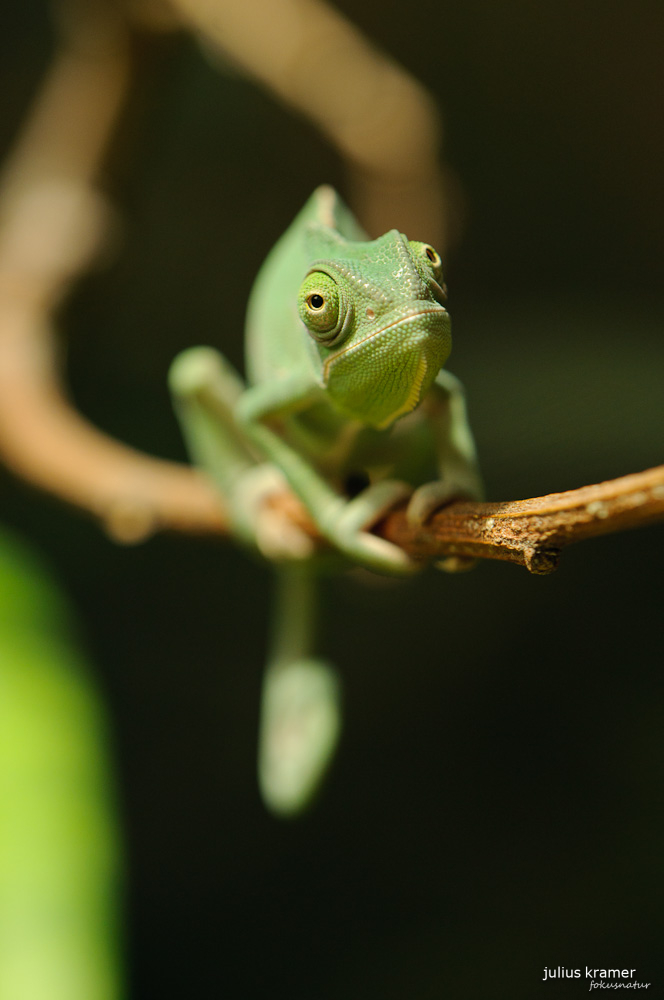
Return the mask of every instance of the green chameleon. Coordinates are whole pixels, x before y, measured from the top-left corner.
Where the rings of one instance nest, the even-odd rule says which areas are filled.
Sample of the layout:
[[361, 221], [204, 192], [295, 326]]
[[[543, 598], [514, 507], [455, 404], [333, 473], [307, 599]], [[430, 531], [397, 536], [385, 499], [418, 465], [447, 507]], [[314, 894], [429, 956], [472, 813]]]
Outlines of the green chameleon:
[[224, 498], [235, 537], [276, 562], [278, 583], [273, 642], [264, 681], [259, 738], [259, 780], [264, 801], [276, 814], [295, 814], [310, 801], [330, 761], [340, 730], [339, 685], [334, 669], [312, 652], [316, 577], [327, 561], [313, 552], [310, 539], [264, 503], [267, 496], [287, 486], [299, 497], [323, 536], [346, 561], [382, 573], [408, 575], [422, 567], [399, 548], [369, 531], [394, 505], [408, 499], [407, 517], [419, 524], [452, 497], [480, 498], [482, 489], [460, 383], [441, 368], [450, 353], [451, 338], [440, 256], [429, 244], [409, 240], [395, 229], [371, 242], [336, 193], [329, 186], [317, 189], [262, 265], [249, 300], [246, 335], [247, 386], [218, 351], [193, 347], [176, 358], [169, 377], [175, 404], [192, 457], [212, 475]]

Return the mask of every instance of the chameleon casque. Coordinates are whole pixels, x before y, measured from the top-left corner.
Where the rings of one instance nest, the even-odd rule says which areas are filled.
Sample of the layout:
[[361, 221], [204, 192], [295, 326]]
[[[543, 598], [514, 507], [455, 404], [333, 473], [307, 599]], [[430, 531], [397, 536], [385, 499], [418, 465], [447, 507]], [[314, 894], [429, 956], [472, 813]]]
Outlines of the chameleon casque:
[[324, 538], [349, 562], [381, 573], [408, 575], [422, 567], [399, 548], [369, 530], [393, 506], [408, 497], [408, 518], [421, 523], [439, 506], [458, 496], [481, 498], [482, 488], [460, 382], [441, 369], [450, 352], [451, 338], [440, 256], [431, 245], [409, 240], [395, 229], [371, 241], [331, 187], [318, 188], [265, 260], [251, 292], [246, 325], [246, 385], [221, 354], [210, 348], [193, 348], [176, 357], [169, 376], [176, 408], [192, 457], [211, 475], [223, 495], [235, 538], [274, 561], [278, 582], [272, 644], [264, 679], [259, 740], [259, 782], [266, 806], [282, 815], [296, 814], [309, 802], [328, 766], [340, 731], [339, 683], [333, 667], [313, 653], [315, 593], [318, 573], [328, 564], [299, 530], [265, 508], [265, 496], [288, 485], [305, 506]]

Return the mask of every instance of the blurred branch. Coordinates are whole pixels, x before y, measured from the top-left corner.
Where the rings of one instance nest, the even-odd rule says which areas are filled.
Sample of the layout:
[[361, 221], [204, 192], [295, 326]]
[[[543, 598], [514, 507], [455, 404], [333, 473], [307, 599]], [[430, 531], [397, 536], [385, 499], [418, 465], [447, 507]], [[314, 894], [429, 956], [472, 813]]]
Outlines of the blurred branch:
[[119, 541], [135, 541], [161, 526], [185, 530], [220, 530], [223, 522], [215, 494], [205, 480], [194, 470], [145, 456], [97, 431], [70, 406], [59, 387], [51, 315], [76, 275], [86, 267], [102, 239], [110, 216], [104, 200], [92, 185], [128, 91], [130, 80], [129, 31], [115, 7], [100, 0], [84, 0], [68, 6], [59, 50], [5, 170], [0, 186], [0, 452], [9, 468], [35, 485], [96, 514]]
[[331, 6], [321, 0], [187, 0], [169, 0], [181, 17], [244, 73], [266, 87], [275, 96], [317, 126], [342, 156], [347, 169], [351, 200], [367, 230], [375, 236], [395, 227], [415, 238], [430, 240], [444, 256], [447, 243], [447, 214], [449, 205], [443, 190], [444, 173], [439, 158], [442, 128], [439, 111], [427, 90], [404, 69], [370, 42], [356, 27]]

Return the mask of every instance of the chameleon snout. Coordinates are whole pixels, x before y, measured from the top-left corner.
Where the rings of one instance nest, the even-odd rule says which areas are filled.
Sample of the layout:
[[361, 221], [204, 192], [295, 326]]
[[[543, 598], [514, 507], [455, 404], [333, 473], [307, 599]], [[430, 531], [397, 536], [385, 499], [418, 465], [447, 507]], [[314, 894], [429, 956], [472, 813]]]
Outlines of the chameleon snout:
[[449, 354], [451, 346], [450, 317], [444, 308], [427, 305], [416, 309], [337, 351], [326, 360], [324, 374], [328, 391], [336, 406], [344, 413], [377, 428], [386, 427], [399, 417], [414, 409], [428, 390]]

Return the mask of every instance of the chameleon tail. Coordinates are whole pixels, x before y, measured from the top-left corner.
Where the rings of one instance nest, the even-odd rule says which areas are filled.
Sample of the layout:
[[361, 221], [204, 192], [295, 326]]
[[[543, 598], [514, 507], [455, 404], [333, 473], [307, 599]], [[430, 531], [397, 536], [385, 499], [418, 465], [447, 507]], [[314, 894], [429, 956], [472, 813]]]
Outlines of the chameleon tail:
[[277, 571], [277, 597], [274, 612], [272, 646], [263, 684], [259, 738], [258, 772], [260, 789], [266, 806], [277, 815], [290, 816], [297, 814], [309, 804], [326, 771], [336, 747], [340, 730], [340, 686], [335, 670], [330, 664], [310, 654], [315, 625], [316, 571], [309, 564], [297, 562], [280, 565]]

